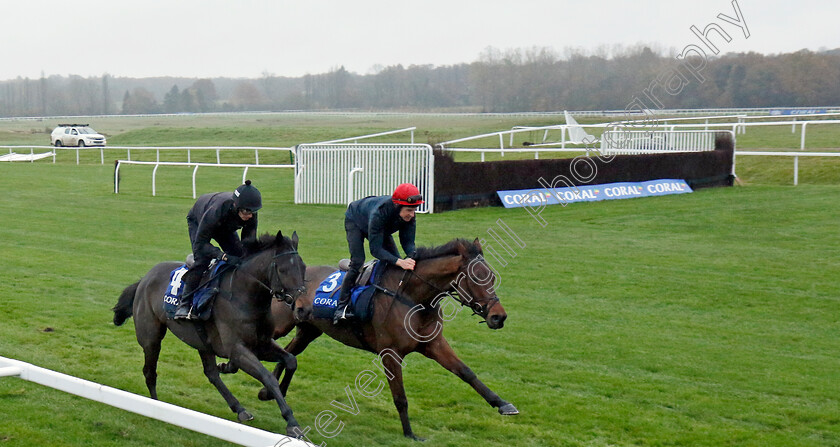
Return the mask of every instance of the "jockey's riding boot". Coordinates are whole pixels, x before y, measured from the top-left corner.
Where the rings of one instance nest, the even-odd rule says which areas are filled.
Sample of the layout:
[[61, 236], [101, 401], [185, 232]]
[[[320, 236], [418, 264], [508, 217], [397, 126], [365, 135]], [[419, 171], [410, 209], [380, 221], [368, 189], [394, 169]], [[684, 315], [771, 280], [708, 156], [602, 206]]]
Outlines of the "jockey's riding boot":
[[193, 293], [201, 278], [202, 273], [202, 269], [197, 269], [194, 272], [192, 268], [181, 278], [184, 283], [184, 286], [179, 305], [173, 317], [175, 320], [186, 319], [193, 319], [195, 316], [191, 314]]
[[351, 292], [354, 285], [359, 274], [358, 270], [351, 269], [345, 276], [343, 281], [339, 299], [336, 308], [333, 319], [333, 324], [338, 324], [339, 321], [355, 318], [355, 315], [350, 307], [351, 297]]
[[191, 302], [186, 299], [182, 299], [173, 317], [176, 320], [187, 319], [187, 320], [191, 319], [190, 311], [192, 306]]

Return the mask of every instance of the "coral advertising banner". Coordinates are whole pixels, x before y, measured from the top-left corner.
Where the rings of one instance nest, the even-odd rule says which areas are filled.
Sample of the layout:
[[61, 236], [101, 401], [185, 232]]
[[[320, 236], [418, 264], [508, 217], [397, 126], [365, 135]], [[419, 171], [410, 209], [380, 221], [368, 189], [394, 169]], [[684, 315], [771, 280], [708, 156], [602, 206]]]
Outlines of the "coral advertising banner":
[[496, 191], [505, 208], [512, 208], [530, 206], [562, 204], [643, 197], [690, 193], [694, 190], [682, 179], [660, 179], [643, 182], [626, 182], [556, 188], [541, 188], [530, 190]]

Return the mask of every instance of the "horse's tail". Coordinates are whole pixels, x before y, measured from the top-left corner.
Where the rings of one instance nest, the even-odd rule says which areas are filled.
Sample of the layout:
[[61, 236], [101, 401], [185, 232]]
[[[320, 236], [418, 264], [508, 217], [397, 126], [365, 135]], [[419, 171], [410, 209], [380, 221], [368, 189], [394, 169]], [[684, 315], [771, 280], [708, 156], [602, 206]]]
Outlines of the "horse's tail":
[[133, 304], [140, 280], [124, 289], [119, 298], [117, 304], [113, 307], [114, 316], [113, 321], [116, 326], [121, 326], [133, 313]]

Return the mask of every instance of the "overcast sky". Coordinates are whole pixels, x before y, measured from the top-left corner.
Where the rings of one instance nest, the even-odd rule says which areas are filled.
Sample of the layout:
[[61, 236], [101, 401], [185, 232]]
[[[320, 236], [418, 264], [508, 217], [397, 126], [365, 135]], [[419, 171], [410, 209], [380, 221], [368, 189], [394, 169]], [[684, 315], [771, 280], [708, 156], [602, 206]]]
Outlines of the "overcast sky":
[[702, 30], [711, 23], [718, 23], [733, 39], [727, 43], [716, 33], [710, 38], [722, 53], [752, 51], [769, 54], [840, 47], [840, 2], [833, 0], [736, 0], [749, 34], [717, 17], [721, 13], [737, 19], [732, 0], [634, 0], [516, 0], [334, 1], [312, 0], [4, 0], [0, 15], [0, 79], [62, 75], [137, 77], [166, 76], [259, 78], [265, 73], [286, 77], [322, 73], [343, 65], [347, 70], [362, 74], [370, 73], [375, 66], [424, 64], [445, 65], [475, 61], [488, 46], [500, 49], [550, 47], [562, 55], [570, 48], [593, 52], [600, 48], [649, 44], [666, 52], [677, 52], [700, 41], [689, 29], [693, 25]]

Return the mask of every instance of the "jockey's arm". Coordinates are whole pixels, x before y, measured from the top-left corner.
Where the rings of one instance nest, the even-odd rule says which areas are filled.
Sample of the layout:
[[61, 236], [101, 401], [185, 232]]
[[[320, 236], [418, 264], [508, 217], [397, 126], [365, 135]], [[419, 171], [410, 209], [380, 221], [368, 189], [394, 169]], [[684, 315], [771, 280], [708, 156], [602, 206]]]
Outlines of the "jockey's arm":
[[[378, 259], [392, 264], [396, 264], [399, 257], [385, 248], [385, 235], [383, 219], [377, 219], [376, 216], [372, 216], [369, 222], [368, 240], [371, 254]], [[388, 235], [386, 236], [390, 238], [392, 236]], [[394, 241], [391, 239], [392, 245]]]
[[222, 253], [221, 249], [211, 244], [212, 236], [215, 229], [214, 221], [206, 216], [202, 216], [197, 229], [195, 239], [192, 243], [192, 247], [194, 255], [205, 259], [218, 258]]
[[416, 225], [416, 221], [412, 220], [412, 221], [399, 231], [399, 235], [400, 243], [402, 247], [403, 251], [407, 257], [411, 257], [415, 251], [416, 247], [415, 245]]

